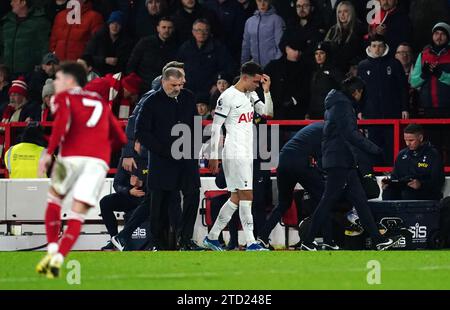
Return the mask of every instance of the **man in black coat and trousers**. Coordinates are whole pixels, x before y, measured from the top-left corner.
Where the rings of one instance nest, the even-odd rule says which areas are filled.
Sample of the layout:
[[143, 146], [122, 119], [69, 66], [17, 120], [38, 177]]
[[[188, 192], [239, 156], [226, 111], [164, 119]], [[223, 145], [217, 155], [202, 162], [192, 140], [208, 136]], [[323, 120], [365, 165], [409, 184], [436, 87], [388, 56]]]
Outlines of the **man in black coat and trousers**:
[[311, 251], [317, 251], [317, 245], [313, 240], [322, 229], [324, 241], [322, 248], [333, 250], [339, 249], [333, 239], [331, 226], [327, 222], [331, 209], [339, 200], [344, 193], [348, 201], [356, 208], [362, 225], [369, 234], [377, 250], [386, 250], [400, 241], [400, 235], [387, 239], [380, 234], [367, 204], [367, 197], [362, 186], [357, 170], [357, 157], [353, 149], [355, 147], [362, 149], [368, 153], [376, 155], [381, 154], [382, 150], [361, 134], [358, 130], [356, 116], [353, 103], [360, 101], [364, 90], [364, 83], [359, 77], [352, 77], [342, 82], [342, 91], [332, 90], [325, 100], [325, 123], [323, 131], [322, 148], [322, 166], [327, 174], [324, 193], [319, 204], [312, 217], [312, 221], [309, 232], [302, 244], [300, 249]]
[[[359, 63], [358, 68], [358, 75], [366, 84], [366, 88], [365, 101], [361, 109], [363, 119], [405, 119], [409, 118], [408, 107], [408, 82], [401, 63], [391, 55], [389, 53], [390, 47], [386, 44], [386, 40], [383, 36], [377, 35], [371, 38], [371, 44], [366, 48], [367, 58]], [[393, 137], [392, 128], [385, 126], [370, 126], [368, 129], [369, 137], [372, 141], [384, 149], [385, 162], [378, 163], [391, 165], [393, 160], [392, 156], [393, 142]]]
[[[161, 233], [162, 229], [160, 220], [174, 196], [181, 190], [183, 195], [183, 209], [177, 230], [179, 245], [185, 249], [195, 248], [195, 244], [192, 244], [192, 236], [199, 203], [199, 193], [200, 181], [198, 165], [192, 149], [172, 150], [172, 145], [180, 138], [172, 135], [172, 130], [175, 125], [188, 125], [191, 137], [183, 137], [184, 140], [192, 138], [194, 130], [194, 117], [197, 113], [195, 97], [189, 90], [182, 89], [185, 79], [184, 75], [178, 68], [168, 68], [163, 72], [161, 88], [150, 95], [147, 100], [137, 118], [135, 133], [136, 140], [150, 151], [149, 165], [148, 186], [150, 193], [150, 222], [153, 241], [157, 250], [160, 245]], [[176, 159], [180, 153], [183, 153], [180, 159]], [[194, 145], [191, 140], [190, 146]], [[186, 143], [181, 146], [185, 147]]]

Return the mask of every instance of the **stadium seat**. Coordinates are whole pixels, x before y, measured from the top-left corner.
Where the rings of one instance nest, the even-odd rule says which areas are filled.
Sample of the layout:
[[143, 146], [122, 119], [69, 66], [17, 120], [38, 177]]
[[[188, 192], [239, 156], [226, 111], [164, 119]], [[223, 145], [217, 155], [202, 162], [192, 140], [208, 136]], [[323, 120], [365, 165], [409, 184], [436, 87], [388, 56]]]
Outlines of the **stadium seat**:
[[205, 197], [202, 200], [202, 205], [200, 211], [201, 216], [202, 214], [202, 224], [206, 227], [208, 227], [208, 230], [213, 226], [214, 222], [212, 219], [212, 214], [211, 210], [212, 204], [212, 200], [219, 197], [224, 195], [228, 195], [228, 191], [226, 190], [211, 190], [203, 192]]

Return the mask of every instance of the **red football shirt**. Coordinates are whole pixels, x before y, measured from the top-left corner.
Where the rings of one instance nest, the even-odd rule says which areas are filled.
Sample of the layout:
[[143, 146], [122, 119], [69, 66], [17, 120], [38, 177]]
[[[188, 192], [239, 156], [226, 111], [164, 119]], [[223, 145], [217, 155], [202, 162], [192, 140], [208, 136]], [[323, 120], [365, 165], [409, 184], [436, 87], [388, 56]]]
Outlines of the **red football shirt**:
[[60, 145], [60, 155], [64, 157], [69, 156], [83, 156], [97, 158], [103, 160], [109, 165], [112, 149], [119, 148], [126, 143], [126, 136], [119, 123], [113, 115], [106, 101], [101, 98], [97, 93], [84, 90], [81, 88], [74, 88], [59, 94], [54, 97], [53, 106], [53, 112], [55, 116], [52, 132], [47, 151], [51, 156]]

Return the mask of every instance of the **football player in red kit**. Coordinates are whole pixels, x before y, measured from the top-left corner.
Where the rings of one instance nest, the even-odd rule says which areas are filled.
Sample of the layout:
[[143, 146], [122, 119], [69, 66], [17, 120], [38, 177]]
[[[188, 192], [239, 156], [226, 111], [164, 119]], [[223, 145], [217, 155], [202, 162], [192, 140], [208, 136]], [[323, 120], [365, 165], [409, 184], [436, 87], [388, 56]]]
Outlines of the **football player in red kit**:
[[[45, 222], [48, 244], [48, 253], [39, 263], [36, 268], [37, 272], [51, 278], [58, 277], [65, 257], [74, 245], [79, 235], [85, 216], [90, 208], [96, 206], [107, 172], [112, 149], [121, 147], [126, 141], [126, 137], [118, 122], [113, 115], [106, 101], [101, 98], [97, 93], [81, 89], [86, 83], [86, 75], [84, 69], [78, 64], [69, 62], [61, 65], [54, 82], [55, 90], [55, 96], [52, 103], [52, 111], [55, 117], [47, 152], [40, 161], [39, 168], [41, 175], [44, 175], [50, 164], [55, 151], [59, 146], [59, 154], [53, 168], [51, 179], [51, 186], [48, 193], [48, 202], [45, 217]], [[68, 215], [67, 228], [58, 243], [58, 239], [61, 226], [61, 201], [69, 191], [73, 191], [73, 201], [72, 208]]]

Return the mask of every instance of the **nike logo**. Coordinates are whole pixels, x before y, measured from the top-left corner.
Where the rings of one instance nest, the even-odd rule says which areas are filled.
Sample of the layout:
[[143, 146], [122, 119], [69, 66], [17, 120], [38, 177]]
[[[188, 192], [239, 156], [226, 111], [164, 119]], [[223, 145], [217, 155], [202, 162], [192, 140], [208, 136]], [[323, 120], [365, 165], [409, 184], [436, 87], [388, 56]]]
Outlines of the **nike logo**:
[[236, 106], [236, 109], [240, 108], [242, 105], [240, 106]]

